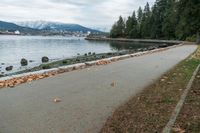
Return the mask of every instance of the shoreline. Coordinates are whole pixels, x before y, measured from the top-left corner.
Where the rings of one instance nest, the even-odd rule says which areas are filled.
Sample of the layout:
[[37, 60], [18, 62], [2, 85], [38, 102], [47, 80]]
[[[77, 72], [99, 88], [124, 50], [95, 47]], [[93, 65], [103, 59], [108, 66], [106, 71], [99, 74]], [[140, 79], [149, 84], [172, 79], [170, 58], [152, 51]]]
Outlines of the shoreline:
[[179, 44], [184, 42], [185, 41], [173, 40], [163, 40], [149, 39], [134, 39], [120, 38], [113, 38], [99, 37], [86, 37], [85, 40], [94, 41], [111, 41], [126, 42], [133, 42], [148, 43], [160, 43], [175, 44]]
[[184, 45], [182, 44], [178, 44], [180, 45], [175, 45], [162, 48], [159, 48], [151, 50], [138, 52], [115, 56], [114, 57], [112, 56], [107, 58], [90, 61], [87, 61], [82, 63], [67, 65], [63, 66], [59, 66], [55, 68], [38, 70], [39, 71], [31, 71], [27, 72], [19, 73], [15, 75], [8, 76], [0, 78], [0, 88], [14, 87], [20, 84], [34, 81], [35, 80], [44, 79], [42, 78], [52, 77], [56, 75], [77, 70], [79, 70], [92, 67], [92, 66], [105, 65], [110, 64], [110, 63], [126, 59], [139, 56], [150, 54], [167, 50], [173, 48], [178, 47]]
[[148, 51], [156, 49], [164, 48], [176, 45], [178, 45], [174, 43], [164, 44], [160, 43], [162, 44], [157, 44], [154, 46], [150, 46], [143, 48], [133, 49], [117, 51], [117, 52], [100, 53], [98, 54], [90, 52], [89, 53], [85, 53], [85, 55], [79, 55], [68, 58], [61, 59], [45, 63], [42, 63], [37, 66], [32, 67], [30, 68], [30, 66], [25, 66], [29, 68], [16, 71], [17, 72], [11, 72], [3, 74], [0, 75], [0, 79], [3, 77], [11, 76], [14, 75], [21, 74], [29, 72], [33, 72], [43, 70], [54, 68], [56, 68], [64, 66], [72, 65], [80, 63], [86, 63], [86, 62], [99, 60], [113, 57], [118, 56], [124, 55], [137, 53], [140, 52]]

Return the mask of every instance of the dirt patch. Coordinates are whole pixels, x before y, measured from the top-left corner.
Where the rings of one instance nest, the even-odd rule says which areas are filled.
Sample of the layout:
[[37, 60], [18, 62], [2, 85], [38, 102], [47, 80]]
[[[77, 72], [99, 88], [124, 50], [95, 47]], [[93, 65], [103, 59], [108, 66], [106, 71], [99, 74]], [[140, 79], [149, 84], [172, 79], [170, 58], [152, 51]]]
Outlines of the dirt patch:
[[181, 63], [161, 77], [157, 82], [148, 87], [142, 92], [117, 109], [113, 114], [107, 121], [101, 131], [103, 133], [156, 133], [160, 133], [167, 123], [174, 109], [182, 94], [194, 71], [200, 62], [200, 60], [193, 58], [189, 58]]
[[174, 133], [179, 133], [179, 131], [181, 131], [187, 133], [200, 133], [200, 69], [196, 77], [190, 92], [189, 93], [186, 99], [183, 107], [178, 117], [174, 127], [173, 130]]

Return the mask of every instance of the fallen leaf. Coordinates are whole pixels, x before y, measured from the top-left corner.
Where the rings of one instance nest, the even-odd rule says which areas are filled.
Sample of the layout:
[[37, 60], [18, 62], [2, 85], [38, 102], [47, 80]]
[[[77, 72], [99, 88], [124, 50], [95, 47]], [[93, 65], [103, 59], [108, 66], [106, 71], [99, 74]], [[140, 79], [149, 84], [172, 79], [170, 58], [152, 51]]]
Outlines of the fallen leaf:
[[174, 127], [176, 128], [172, 128], [172, 131], [179, 133], [185, 133], [185, 130], [184, 130], [179, 127]]
[[161, 79], [162, 82], [166, 81], [164, 80], [166, 79]]
[[61, 99], [57, 98], [55, 98], [54, 101], [56, 103], [61, 102]]
[[111, 84], [112, 87], [115, 87], [116, 86], [116, 82], [114, 80]]

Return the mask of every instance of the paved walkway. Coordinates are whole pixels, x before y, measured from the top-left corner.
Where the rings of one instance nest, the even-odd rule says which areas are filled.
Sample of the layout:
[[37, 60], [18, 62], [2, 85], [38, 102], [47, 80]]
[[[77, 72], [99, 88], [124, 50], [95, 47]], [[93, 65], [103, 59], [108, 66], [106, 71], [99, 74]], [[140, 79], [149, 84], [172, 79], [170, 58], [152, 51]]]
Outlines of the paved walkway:
[[[72, 72], [62, 74], [55, 77], [45, 79], [21, 85], [14, 88], [4, 89], [0, 90], [0, 133], [88, 133], [94, 133], [99, 131], [109, 115], [121, 104], [140, 91], [145, 87], [161, 76], [165, 72], [192, 53], [198, 47], [194, 45], [186, 45], [161, 52], [128, 59], [109, 64], [105, 66], [99, 66]], [[59, 103], [53, 103], [54, 98], [59, 98], [63, 101]], [[112, 81], [116, 82], [116, 86], [112, 87], [111, 85]]]

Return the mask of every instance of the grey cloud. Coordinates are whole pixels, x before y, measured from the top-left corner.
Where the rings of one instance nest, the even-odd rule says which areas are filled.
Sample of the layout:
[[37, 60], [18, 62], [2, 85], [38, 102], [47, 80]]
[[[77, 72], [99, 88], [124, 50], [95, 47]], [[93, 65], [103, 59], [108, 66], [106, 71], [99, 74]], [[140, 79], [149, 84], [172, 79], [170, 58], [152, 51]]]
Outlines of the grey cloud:
[[133, 10], [137, 10], [139, 6], [144, 6], [147, 1], [151, 4], [156, 0], [0, 0], [0, 15], [2, 20], [11, 21], [27, 21], [38, 20], [55, 21], [59, 21], [67, 23], [76, 23], [81, 24], [85, 26], [92, 27], [105, 27], [110, 28], [114, 22], [118, 19], [119, 15], [123, 15], [125, 17], [131, 14]]

